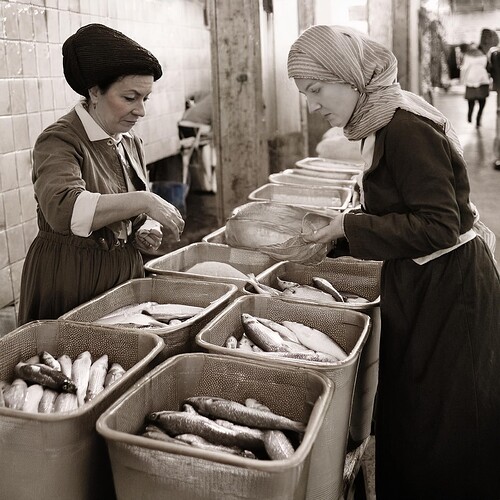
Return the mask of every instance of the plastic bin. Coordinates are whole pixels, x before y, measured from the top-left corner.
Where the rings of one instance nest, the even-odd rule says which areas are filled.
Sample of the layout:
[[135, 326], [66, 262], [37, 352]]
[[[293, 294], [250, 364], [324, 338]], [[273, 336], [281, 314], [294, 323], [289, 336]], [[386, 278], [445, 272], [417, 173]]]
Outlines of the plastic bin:
[[84, 324], [52, 320], [31, 322], [0, 338], [0, 380], [11, 382], [14, 378], [14, 367], [20, 361], [25, 360], [45, 350], [56, 356], [66, 353], [73, 359], [83, 351], [90, 350], [93, 359], [107, 353], [111, 362], [119, 362], [127, 371], [122, 377], [90, 401], [76, 410], [63, 413], [41, 414], [28, 413], [5, 407], [0, 407], [0, 469], [2, 473], [0, 484], [0, 498], [20, 500], [52, 500], [56, 499], [87, 500], [109, 500], [114, 498], [113, 482], [109, 460], [104, 440], [95, 431], [96, 420], [103, 411], [150, 368], [150, 364], [163, 348], [163, 342], [160, 337], [146, 332], [123, 332]]
[[268, 178], [270, 183], [283, 184], [297, 184], [303, 186], [316, 186], [349, 187], [355, 186], [356, 181], [351, 174], [347, 179], [332, 179], [310, 175], [304, 175], [305, 171], [299, 174], [295, 172], [299, 169], [287, 169], [281, 172], [270, 174]]
[[321, 157], [307, 157], [300, 160], [295, 163], [296, 167], [310, 170], [323, 171], [327, 172], [333, 170], [340, 170], [344, 169], [347, 170], [356, 169], [359, 171], [363, 171], [363, 162], [348, 161]]
[[[170, 498], [177, 500], [228, 500], [237, 499], [296, 500], [305, 498], [311, 453], [332, 397], [333, 386], [327, 378], [310, 370], [279, 367], [233, 357], [197, 353], [180, 355], [170, 358], [144, 377], [101, 416], [97, 423], [97, 430], [106, 440], [110, 455], [116, 492], [119, 500], [156, 499]], [[200, 395], [220, 397], [243, 403], [246, 398], [255, 398], [278, 413], [307, 424], [303, 440], [290, 459], [272, 461], [251, 459], [218, 452], [206, 451], [175, 444], [160, 442], [137, 435], [148, 413], [161, 409], [179, 410], [185, 398]]]
[[248, 281], [246, 279], [226, 276], [215, 276], [193, 273], [185, 271], [196, 264], [207, 261], [214, 261], [228, 264], [244, 274], [252, 273], [258, 275], [265, 270], [277, 264], [276, 260], [264, 254], [251, 250], [237, 248], [205, 242], [197, 242], [147, 262], [144, 267], [147, 272], [152, 274], [173, 276], [179, 278], [189, 278], [207, 281], [235, 284], [240, 292]]
[[212, 232], [202, 238], [202, 242], [214, 243], [218, 244], [222, 244], [226, 245], [225, 232], [225, 226], [224, 226]]
[[[237, 290], [235, 285], [224, 283], [209, 283], [200, 281], [160, 277], [132, 279], [75, 308], [64, 315], [59, 319], [87, 322], [93, 322], [110, 313], [122, 307], [149, 301], [161, 303], [181, 304], [205, 308], [202, 312], [178, 325], [153, 328], [146, 330], [161, 337], [164, 342], [164, 347], [156, 361], [161, 361], [173, 355], [192, 351], [196, 347], [195, 336], [201, 329], [205, 325], [235, 297]], [[111, 329], [137, 331], [137, 328], [132, 327], [108, 325]]]
[[[361, 354], [360, 362], [354, 395], [350, 427], [350, 433], [352, 440], [356, 443], [360, 443], [370, 435], [371, 431], [374, 404], [378, 380], [378, 369], [380, 334], [380, 277], [382, 262], [370, 260], [362, 260], [349, 257], [341, 257], [333, 259], [328, 258], [316, 266], [308, 266], [290, 262], [284, 262], [272, 269], [264, 271], [258, 278], [260, 282], [278, 289], [277, 278], [306, 285], [312, 285], [312, 277], [322, 277], [332, 282], [338, 290], [355, 294], [367, 299], [369, 303], [336, 303], [334, 307], [345, 308], [361, 312], [371, 317], [371, 330]], [[256, 293], [249, 283], [244, 289], [245, 293]], [[290, 300], [302, 300], [290, 298]]]
[[262, 186], [251, 192], [248, 198], [251, 201], [265, 201], [300, 206], [308, 209], [330, 211], [336, 212], [345, 210], [348, 206], [352, 195], [352, 189], [345, 187], [312, 187], [270, 183]]
[[256, 296], [252, 295], [238, 298], [220, 313], [197, 335], [196, 340], [200, 347], [211, 353], [222, 354], [254, 361], [262, 360], [262, 355], [224, 347], [225, 342], [231, 334], [239, 340], [244, 332], [240, 314], [246, 313], [280, 322], [287, 320], [303, 323], [320, 330], [341, 345], [348, 354], [346, 359], [337, 363], [301, 362], [291, 359], [264, 358], [268, 365], [283, 368], [292, 366], [297, 368], [306, 366], [327, 376], [335, 385], [335, 391], [311, 458], [311, 475], [308, 482], [307, 498], [311, 500], [328, 500], [341, 498], [343, 488], [343, 474], [352, 401], [360, 355], [370, 330], [370, 318], [365, 314], [345, 308], [339, 308], [308, 303], [301, 303], [262, 295]]

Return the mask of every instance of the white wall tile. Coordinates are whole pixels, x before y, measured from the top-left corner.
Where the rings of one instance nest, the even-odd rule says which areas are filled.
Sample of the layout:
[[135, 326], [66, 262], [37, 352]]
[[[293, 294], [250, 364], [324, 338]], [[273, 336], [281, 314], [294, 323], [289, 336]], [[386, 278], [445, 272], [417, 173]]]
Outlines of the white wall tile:
[[5, 44], [6, 55], [7, 69], [7, 75], [11, 77], [16, 77], [22, 75], [22, 59], [20, 45], [19, 41], [6, 41]]
[[9, 80], [9, 88], [11, 99], [11, 110], [12, 114], [17, 114], [26, 113], [26, 98], [25, 94], [24, 81], [20, 78], [19, 78]]
[[[32, 186], [31, 172], [32, 168], [31, 161], [31, 150], [29, 149], [20, 151], [16, 151], [15, 155], [16, 157], [16, 167], [18, 182], [19, 187]], [[30, 145], [31, 147], [35, 144], [31, 143]]]
[[20, 290], [22, 271], [24, 263], [24, 257], [21, 261], [16, 262], [11, 265], [11, 273], [12, 285], [14, 293], [14, 300], [18, 301], [20, 297]]
[[4, 269], [6, 267], [10, 264], [9, 259], [7, 241], [6, 233], [5, 230], [1, 230], [0, 233], [0, 269]]
[[23, 223], [33, 219], [36, 217], [36, 202], [34, 196], [34, 191], [32, 186], [26, 186], [19, 189], [21, 206], [22, 220]]
[[19, 189], [11, 189], [13, 190], [3, 192], [4, 198], [4, 208], [5, 212], [6, 226], [7, 230], [11, 228], [19, 225], [22, 221], [21, 207], [19, 193]]
[[9, 258], [11, 265], [25, 258], [26, 254], [26, 249], [24, 239], [24, 233], [21, 225], [19, 225], [6, 229], [7, 242], [8, 248]]
[[14, 152], [14, 140], [13, 135], [12, 116], [2, 116], [0, 119], [0, 154], [5, 153], [9, 153]]
[[47, 42], [48, 40], [47, 26], [46, 15], [45, 9], [41, 8], [33, 8], [33, 22], [34, 28], [35, 40], [39, 42]]
[[49, 43], [60, 43], [59, 22], [59, 18], [58, 11], [53, 9], [47, 9], [46, 11], [47, 31], [47, 35]]
[[0, 270], [0, 306], [2, 307], [6, 306], [10, 304], [14, 301], [14, 295], [13, 290], [10, 270], [10, 266]]
[[41, 111], [46, 111], [54, 109], [54, 97], [53, 93], [52, 80], [49, 78], [42, 78], [38, 80], [38, 85], [40, 100], [40, 107]]
[[31, 145], [29, 139], [28, 118], [26, 114], [22, 115], [16, 115], [12, 117], [13, 121], [13, 125], [14, 143], [16, 151], [22, 150], [29, 149]]
[[9, 88], [9, 81], [6, 79], [0, 79], [0, 116], [5, 115], [11, 115], [11, 108]]
[[28, 115], [28, 123], [29, 133], [30, 145], [34, 145], [38, 137], [42, 130], [41, 121], [41, 113], [32, 113]]
[[21, 53], [22, 63], [23, 77], [29, 77], [36, 76], [37, 74], [36, 54], [35, 49], [35, 42], [21, 42]]
[[37, 62], [38, 77], [46, 77], [51, 76], [50, 58], [50, 54], [49, 45], [46, 43], [36, 43], [35, 47]]
[[70, 21], [70, 15], [68, 11], [67, 10], [65, 11], [59, 11], [59, 20], [60, 38], [61, 42], [63, 42], [72, 34], [71, 30]]
[[4, 231], [6, 228], [5, 213], [3, 199], [3, 193], [0, 193], [0, 231]]
[[2, 7], [3, 7], [3, 14], [4, 26], [5, 38], [12, 40], [19, 40], [18, 8], [17, 5], [10, 3], [4, 3]]
[[36, 112], [40, 111], [40, 99], [37, 79], [31, 78], [27, 79], [24, 79], [25, 94], [26, 102], [26, 111], [29, 113]]

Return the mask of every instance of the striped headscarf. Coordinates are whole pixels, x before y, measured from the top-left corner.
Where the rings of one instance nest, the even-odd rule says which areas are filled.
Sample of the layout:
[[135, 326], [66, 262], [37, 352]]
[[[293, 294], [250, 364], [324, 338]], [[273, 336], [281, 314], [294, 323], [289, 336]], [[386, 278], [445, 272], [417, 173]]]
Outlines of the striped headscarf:
[[397, 82], [397, 61], [393, 53], [380, 44], [360, 32], [347, 27], [337, 26], [316, 25], [305, 30], [293, 44], [288, 55], [288, 77], [293, 78], [300, 78], [350, 84], [359, 91], [360, 96], [350, 119], [344, 129], [344, 133], [347, 138], [354, 141], [363, 139], [388, 124], [398, 108], [402, 109], [427, 118], [440, 125], [458, 152], [462, 155], [462, 149], [454, 129], [443, 114], [416, 94], [402, 90]]

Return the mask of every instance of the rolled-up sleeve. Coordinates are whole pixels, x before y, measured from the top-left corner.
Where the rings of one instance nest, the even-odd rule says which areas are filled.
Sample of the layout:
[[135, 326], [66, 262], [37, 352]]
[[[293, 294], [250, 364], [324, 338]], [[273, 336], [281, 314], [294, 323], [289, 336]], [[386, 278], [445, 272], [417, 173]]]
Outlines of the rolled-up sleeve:
[[91, 228], [94, 217], [97, 204], [101, 195], [98, 193], [93, 193], [86, 191], [82, 191], [76, 200], [74, 206], [71, 221], [71, 230], [74, 235], [84, 237], [88, 237], [92, 233]]

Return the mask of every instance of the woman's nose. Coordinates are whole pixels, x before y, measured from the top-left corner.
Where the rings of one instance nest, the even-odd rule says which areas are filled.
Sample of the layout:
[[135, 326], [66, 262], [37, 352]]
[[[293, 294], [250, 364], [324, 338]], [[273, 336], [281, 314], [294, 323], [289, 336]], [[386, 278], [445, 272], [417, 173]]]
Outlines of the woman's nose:
[[145, 103], [142, 101], [138, 101], [136, 105], [133, 110], [133, 113], [138, 116], [142, 117], [145, 116], [146, 112], [145, 107]]
[[321, 105], [317, 102], [312, 99], [307, 99], [308, 108], [310, 113], [312, 113], [316, 111], [321, 108]]

